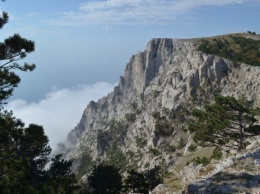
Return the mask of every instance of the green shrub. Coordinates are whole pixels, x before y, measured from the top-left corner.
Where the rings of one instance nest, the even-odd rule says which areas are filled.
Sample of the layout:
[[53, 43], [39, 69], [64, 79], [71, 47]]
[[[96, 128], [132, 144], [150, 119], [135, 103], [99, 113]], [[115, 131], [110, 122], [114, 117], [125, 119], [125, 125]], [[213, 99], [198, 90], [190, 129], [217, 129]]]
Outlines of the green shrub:
[[205, 157], [201, 158], [199, 157], [197, 157], [191, 160], [192, 161], [187, 162], [187, 166], [188, 165], [192, 162], [196, 163], [197, 164], [203, 164], [201, 165], [205, 166], [209, 164], [211, 160], [210, 159]]
[[82, 156], [80, 160], [80, 163], [77, 169], [77, 177], [81, 178], [81, 177], [89, 171], [90, 171], [92, 166], [95, 163], [92, 160], [91, 156], [87, 153], [89, 152], [85, 152]]
[[[260, 66], [260, 52], [259, 48], [260, 44], [260, 40], [255, 40], [237, 35], [235, 36], [229, 36], [229, 40], [228, 42], [225, 38], [224, 40], [220, 38], [216, 39], [216, 38], [212, 41], [211, 42], [207, 40], [203, 39], [201, 41], [202, 43], [198, 46], [198, 50], [209, 54], [219, 55], [219, 56], [227, 58], [232, 60], [235, 65], [237, 61], [246, 63], [252, 65], [256, 66]], [[256, 34], [257, 33], [248, 31], [249, 34], [256, 35]]]
[[191, 144], [188, 148], [189, 153], [190, 152], [192, 152], [196, 151], [197, 147], [197, 145], [195, 145]]
[[150, 167], [150, 163], [148, 161], [144, 166], [144, 168], [146, 168]]
[[136, 119], [136, 115], [133, 113], [128, 113], [125, 115], [125, 119], [129, 122], [134, 122]]
[[178, 157], [182, 157], [183, 155], [183, 153], [177, 153], [176, 156]]
[[135, 142], [138, 148], [139, 147], [143, 147], [147, 142], [141, 135], [141, 137], [139, 136], [135, 136]]
[[155, 156], [157, 156], [161, 154], [161, 152], [157, 149], [149, 147], [149, 149], [148, 153], [151, 153]]
[[109, 149], [108, 154], [107, 161], [109, 165], [114, 165], [118, 167], [125, 167], [126, 165], [126, 158], [122, 151], [118, 149], [114, 150], [116, 151], [110, 150]]
[[97, 147], [101, 154], [102, 155], [109, 147], [109, 143], [112, 139], [111, 134], [107, 131], [105, 131], [101, 129], [100, 128], [97, 132]]
[[160, 112], [153, 112], [152, 115], [154, 118], [155, 119], [160, 119]]
[[172, 128], [170, 123], [166, 120], [165, 119], [161, 121], [157, 121], [155, 124], [155, 134], [162, 136], [170, 136], [172, 134], [173, 128]]
[[168, 115], [169, 113], [169, 109], [164, 107], [162, 107], [162, 110], [161, 110], [164, 115]]
[[223, 155], [222, 151], [218, 148], [215, 148], [213, 152], [212, 157], [214, 159], [221, 159]]
[[181, 137], [178, 145], [178, 148], [181, 149], [184, 147], [185, 147], [186, 143], [183, 138], [184, 137]]
[[154, 98], [156, 98], [160, 95], [160, 91], [154, 90], [153, 90], [152, 94]]
[[134, 155], [134, 152], [130, 150], [129, 149], [126, 153], [126, 155], [130, 157], [131, 159]]

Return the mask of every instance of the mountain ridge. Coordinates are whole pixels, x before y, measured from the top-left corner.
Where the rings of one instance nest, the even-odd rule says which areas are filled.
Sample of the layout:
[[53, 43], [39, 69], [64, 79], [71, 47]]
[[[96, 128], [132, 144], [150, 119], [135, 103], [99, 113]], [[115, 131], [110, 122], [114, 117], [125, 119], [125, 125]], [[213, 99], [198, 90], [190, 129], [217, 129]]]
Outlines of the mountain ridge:
[[[104, 160], [121, 167], [124, 171], [133, 168], [141, 170], [163, 164], [168, 171], [177, 174], [181, 172], [173, 168], [181, 156], [189, 153], [188, 148], [193, 143], [191, 134], [187, 130], [185, 124], [190, 116], [191, 110], [213, 100], [215, 94], [228, 95], [236, 97], [244, 96], [249, 100], [254, 100], [254, 106], [260, 106], [260, 78], [260, 67], [237, 62], [235, 65], [231, 60], [211, 54], [206, 54], [197, 50], [196, 45], [188, 40], [155, 38], [151, 40], [144, 51], [132, 56], [126, 66], [124, 75], [120, 77], [119, 83], [111, 93], [96, 102], [91, 101], [85, 110], [79, 123], [68, 135], [67, 141], [58, 145], [58, 152], [64, 152], [67, 157], [75, 160], [75, 169], [83, 175], [89, 171], [93, 163]], [[89, 165], [83, 167], [82, 158], [88, 156], [90, 161]]]

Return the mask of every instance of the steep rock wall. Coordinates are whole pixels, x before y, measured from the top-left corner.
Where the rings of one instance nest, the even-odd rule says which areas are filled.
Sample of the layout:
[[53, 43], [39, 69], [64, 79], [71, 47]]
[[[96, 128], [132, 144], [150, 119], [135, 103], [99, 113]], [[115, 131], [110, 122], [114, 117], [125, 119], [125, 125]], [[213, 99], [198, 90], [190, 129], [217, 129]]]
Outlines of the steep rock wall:
[[[116, 145], [116, 150], [122, 152], [126, 163], [133, 163], [139, 168], [144, 168], [145, 164], [155, 165], [162, 161], [162, 157], [166, 162], [166, 165], [173, 165], [176, 157], [177, 151], [184, 152], [184, 147], [179, 145], [182, 137], [187, 146], [190, 136], [182, 129], [186, 126], [184, 122], [189, 110], [196, 106], [200, 106], [204, 103], [196, 100], [200, 98], [210, 100], [214, 94], [218, 93], [225, 95], [238, 97], [245, 96], [246, 98], [254, 100], [255, 106], [260, 106], [260, 97], [259, 93], [260, 89], [260, 68], [251, 66], [244, 64], [238, 64], [234, 65], [231, 61], [217, 56], [209, 55], [196, 51], [195, 46], [191, 43], [183, 40], [169, 39], [153, 39], [148, 43], [145, 51], [132, 56], [126, 67], [124, 76], [120, 77], [119, 84], [114, 89], [114, 91], [96, 102], [91, 101], [83, 113], [78, 125], [68, 134], [68, 138], [65, 143], [60, 145], [60, 150], [66, 152], [66, 157], [77, 159], [87, 152], [95, 160], [98, 158], [104, 159], [108, 157], [114, 144]], [[193, 103], [194, 99], [197, 103]]]

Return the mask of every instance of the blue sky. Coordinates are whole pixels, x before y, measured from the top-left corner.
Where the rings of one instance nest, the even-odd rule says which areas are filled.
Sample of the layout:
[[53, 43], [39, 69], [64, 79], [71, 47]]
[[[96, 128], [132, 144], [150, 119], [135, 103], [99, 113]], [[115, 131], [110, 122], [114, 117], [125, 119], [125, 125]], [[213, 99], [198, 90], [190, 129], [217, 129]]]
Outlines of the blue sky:
[[[9, 12], [10, 21], [1, 31], [1, 40], [17, 32], [24, 37], [35, 41], [37, 51], [27, 56], [26, 61], [38, 65], [34, 72], [21, 74], [22, 81], [11, 100], [8, 106], [13, 109], [16, 115], [27, 122], [34, 122], [44, 125], [53, 145], [59, 140], [53, 140], [55, 130], [67, 132], [77, 124], [86, 105], [90, 99], [96, 100], [110, 91], [123, 73], [130, 56], [144, 50], [148, 41], [155, 37], [168, 38], [188, 38], [210, 36], [236, 32], [254, 31], [260, 33], [259, 19], [260, 15], [260, 0], [95, 0], [75, 0], [71, 1], [59, 0], [52, 1], [48, 0], [42, 1], [29, 0], [17, 1], [8, 0], [0, 3], [0, 10]], [[53, 116], [58, 123], [62, 123], [62, 119], [71, 121], [65, 124], [47, 126], [49, 115], [55, 112]], [[69, 110], [73, 110], [74, 118], [67, 118], [64, 114]], [[54, 106], [62, 102], [64, 105]], [[49, 131], [54, 131], [52, 135]]]

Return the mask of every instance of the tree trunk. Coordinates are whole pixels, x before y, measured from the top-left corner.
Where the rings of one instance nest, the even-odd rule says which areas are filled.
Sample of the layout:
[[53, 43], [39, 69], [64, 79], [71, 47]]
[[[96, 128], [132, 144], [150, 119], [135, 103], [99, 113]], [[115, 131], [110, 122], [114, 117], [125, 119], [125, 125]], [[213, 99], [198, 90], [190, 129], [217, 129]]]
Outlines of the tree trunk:
[[241, 151], [243, 147], [244, 135], [244, 130], [242, 122], [242, 112], [239, 111], [238, 114], [239, 127], [239, 131], [240, 135], [239, 139], [238, 152], [240, 152]]

